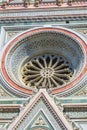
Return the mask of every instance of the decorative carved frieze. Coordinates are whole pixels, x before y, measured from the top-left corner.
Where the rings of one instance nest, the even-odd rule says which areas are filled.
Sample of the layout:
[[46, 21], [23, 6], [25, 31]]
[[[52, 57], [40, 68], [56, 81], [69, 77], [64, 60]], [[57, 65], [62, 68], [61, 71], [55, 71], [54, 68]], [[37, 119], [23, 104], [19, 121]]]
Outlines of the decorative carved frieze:
[[84, 4], [87, 4], [85, 0], [73, 0], [75, 1], [71, 0], [66, 0], [68, 1], [64, 0], [47, 0], [49, 1], [41, 0], [36, 0], [32, 2], [31, 0], [18, 0], [20, 1], [13, 0], [7, 1], [9, 0], [2, 0], [2, 2], [0, 2], [0, 7], [4, 9], [8, 9], [6, 8], [11, 7], [9, 8], [14, 7], [16, 8], [20, 6], [22, 8], [23, 7], [27, 8], [32, 7], [31, 5], [35, 6], [36, 7], [44, 7], [42, 6], [47, 7], [54, 6], [52, 7], [61, 6], [66, 6], [64, 7], [68, 6], [72, 6], [70, 5], [74, 6], [78, 6], [78, 3], [80, 6], [82, 1], [84, 6]]

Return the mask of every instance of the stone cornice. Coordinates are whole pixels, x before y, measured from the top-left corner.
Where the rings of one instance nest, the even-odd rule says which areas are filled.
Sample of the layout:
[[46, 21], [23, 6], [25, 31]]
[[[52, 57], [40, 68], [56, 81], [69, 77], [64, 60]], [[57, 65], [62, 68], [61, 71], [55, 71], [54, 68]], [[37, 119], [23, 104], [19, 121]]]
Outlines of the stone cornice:
[[66, 104], [62, 104], [64, 108], [81, 108], [79, 109], [83, 108], [87, 108], [87, 103], [74, 103], [70, 104], [72, 103], [68, 103]]
[[74, 21], [86, 21], [87, 20], [87, 16], [86, 15], [78, 16], [79, 15], [75, 16], [74, 15], [72, 16], [47, 16], [41, 17], [43, 16], [31, 17], [33, 16], [29, 17], [31, 16], [26, 16], [22, 17], [18, 16], [21, 18], [16, 17], [12, 18], [8, 18], [4, 17], [5, 18], [0, 18], [0, 24], [6, 24], [21, 23], [26, 23], [37, 22], [35, 23], [42, 22], [59, 22]]
[[2, 104], [4, 105], [0, 105], [0, 112], [5, 112], [3, 113], [8, 112], [20, 112], [20, 105], [7, 105], [9, 104], [6, 105]]
[[33, 16], [31, 17], [35, 16], [33, 17], [40, 16], [38, 17], [43, 16], [53, 16], [53, 15], [57, 16], [55, 15], [59, 16], [63, 16], [72, 15], [70, 14], [75, 15], [80, 15], [78, 16], [83, 15], [87, 15], [87, 7], [85, 8], [86, 7], [82, 8], [83, 7], [78, 8], [74, 7], [76, 8], [72, 7], [74, 8], [50, 8], [44, 9], [40, 8], [30, 9], [21, 9], [7, 10], [0, 10], [0, 18], [4, 18], [8, 17], [6, 18], [11, 17], [9, 18], [13, 17], [17, 17], [21, 16], [19, 17], [27, 16], [31, 16], [29, 17]]
[[37, 22], [61, 22], [66, 21], [64, 22], [69, 21], [81, 21], [85, 20], [86, 22], [87, 18], [87, 7], [70, 7], [64, 8], [66, 7], [54, 7], [56, 8], [52, 7], [53, 8], [49, 7], [47, 8], [31, 8], [15, 9], [8, 9], [0, 10], [0, 24], [4, 24], [19, 23], [19, 22], [22, 23]]

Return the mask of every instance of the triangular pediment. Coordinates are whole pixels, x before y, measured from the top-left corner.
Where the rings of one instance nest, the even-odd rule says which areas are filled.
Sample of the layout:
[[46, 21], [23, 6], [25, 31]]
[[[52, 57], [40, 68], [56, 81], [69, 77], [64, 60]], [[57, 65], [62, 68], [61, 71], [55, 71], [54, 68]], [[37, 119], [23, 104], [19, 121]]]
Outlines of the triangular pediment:
[[63, 115], [57, 107], [46, 91], [47, 90], [41, 89], [30, 102], [26, 107], [20, 114], [16, 119], [10, 126], [8, 129], [9, 130], [23, 130], [21, 129], [26, 130], [72, 130], [72, 127], [71, 126], [67, 121]]
[[39, 110], [39, 111], [33, 119], [29, 126], [28, 125], [27, 130], [41, 129], [41, 128], [50, 130], [54, 130], [49, 120], [45, 114], [43, 110]]
[[[36, 118], [31, 122], [33, 123], [31, 127], [31, 128], [39, 126], [44, 126], [49, 127], [48, 122], [48, 121], [45, 116], [43, 112], [41, 110], [36, 116]], [[34, 120], [35, 120], [35, 121], [34, 122]]]

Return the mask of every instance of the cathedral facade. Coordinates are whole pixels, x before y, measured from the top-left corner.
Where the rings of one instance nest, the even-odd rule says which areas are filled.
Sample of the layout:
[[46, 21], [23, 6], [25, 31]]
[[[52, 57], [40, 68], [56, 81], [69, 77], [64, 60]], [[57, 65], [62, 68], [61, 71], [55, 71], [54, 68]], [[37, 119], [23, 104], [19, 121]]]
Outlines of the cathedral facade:
[[0, 130], [87, 130], [87, 0], [17, 0], [2, 0], [0, 3]]

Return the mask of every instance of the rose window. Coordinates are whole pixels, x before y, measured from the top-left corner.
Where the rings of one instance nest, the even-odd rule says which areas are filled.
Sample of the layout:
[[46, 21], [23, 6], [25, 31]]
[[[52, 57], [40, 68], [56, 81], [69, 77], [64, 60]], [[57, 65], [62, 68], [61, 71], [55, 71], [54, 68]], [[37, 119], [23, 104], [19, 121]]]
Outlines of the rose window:
[[35, 88], [39, 88], [44, 87], [49, 88], [58, 87], [64, 85], [68, 82], [69, 82], [73, 74], [73, 72], [72, 68], [70, 64], [67, 60], [62, 57], [56, 56], [58, 55], [45, 54], [44, 55], [38, 56], [33, 58], [25, 64], [22, 68], [21, 73], [22, 77], [22, 81], [23, 81], [25, 85]]

